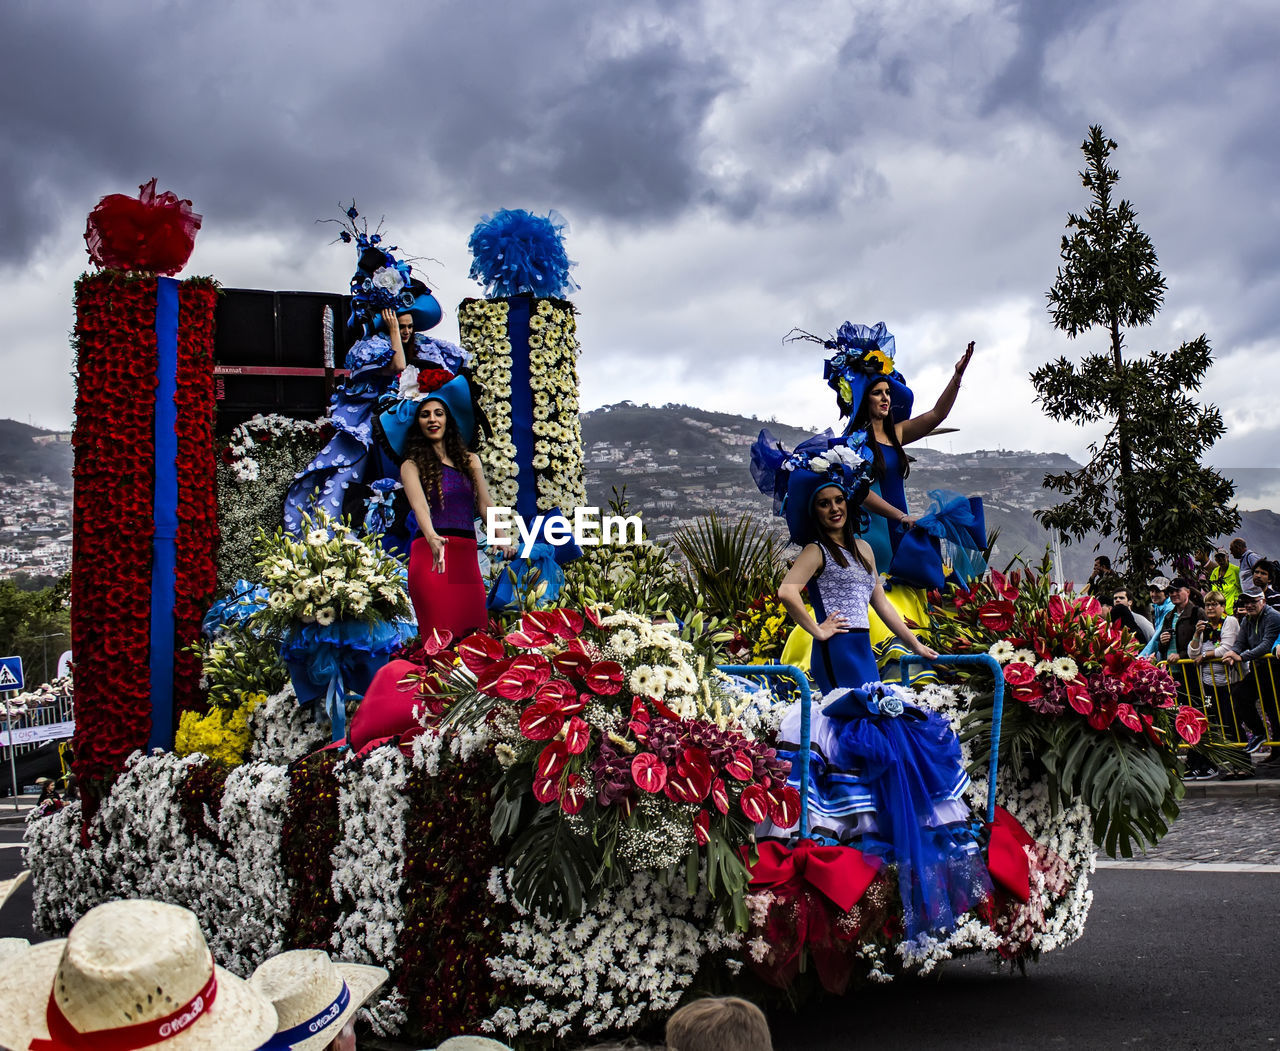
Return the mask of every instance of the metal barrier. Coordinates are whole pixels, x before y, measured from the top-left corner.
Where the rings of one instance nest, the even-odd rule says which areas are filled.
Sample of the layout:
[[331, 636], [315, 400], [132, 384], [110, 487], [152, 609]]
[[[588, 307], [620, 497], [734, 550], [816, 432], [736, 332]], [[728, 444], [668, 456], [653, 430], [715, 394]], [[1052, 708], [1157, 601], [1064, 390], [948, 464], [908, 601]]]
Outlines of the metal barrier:
[[[25, 706], [12, 712], [12, 730], [17, 731], [38, 727], [51, 727], [74, 722], [74, 699], [68, 695], [58, 695], [48, 704]], [[50, 737], [28, 743], [20, 743], [11, 748], [6, 744], [0, 744], [0, 758], [7, 763], [11, 752], [15, 756], [22, 756], [47, 745], [49, 741], [71, 736], [63, 733], [58, 737]], [[0, 731], [7, 731], [5, 704], [0, 700]], [[7, 733], [1, 740], [8, 742]]]
[[[1228, 746], [1245, 747], [1244, 728], [1237, 722], [1235, 703], [1230, 693], [1234, 684], [1216, 681], [1220, 670], [1225, 680], [1228, 667], [1220, 658], [1212, 658], [1202, 663], [1188, 659], [1171, 659], [1164, 664], [1174, 678], [1182, 701], [1204, 714], [1211, 726], [1215, 726]], [[1267, 746], [1280, 747], [1280, 728], [1267, 718], [1267, 701], [1273, 710], [1280, 708], [1280, 673], [1275, 656], [1268, 655], [1250, 662], [1251, 673], [1257, 686], [1258, 699], [1255, 703], [1259, 708], [1263, 723], [1269, 730]], [[1204, 681], [1201, 673], [1207, 667], [1215, 671], [1208, 683]]]
[[[990, 654], [941, 656], [931, 663], [916, 655], [901, 657], [901, 672], [904, 684], [910, 684], [908, 665], [914, 663], [926, 663], [955, 666], [983, 666], [992, 672], [994, 681], [992, 731], [986, 811], [987, 825], [994, 823], [999, 753], [998, 743], [1001, 728], [1005, 682], [1000, 664]], [[791, 679], [798, 688], [801, 711], [801, 727], [800, 754], [807, 757], [811, 743], [811, 691], [806, 673], [795, 665], [720, 665], [717, 669], [724, 673], [752, 677]], [[806, 838], [809, 830], [808, 795], [810, 762], [803, 761], [800, 772], [801, 811], [798, 831], [800, 839]]]

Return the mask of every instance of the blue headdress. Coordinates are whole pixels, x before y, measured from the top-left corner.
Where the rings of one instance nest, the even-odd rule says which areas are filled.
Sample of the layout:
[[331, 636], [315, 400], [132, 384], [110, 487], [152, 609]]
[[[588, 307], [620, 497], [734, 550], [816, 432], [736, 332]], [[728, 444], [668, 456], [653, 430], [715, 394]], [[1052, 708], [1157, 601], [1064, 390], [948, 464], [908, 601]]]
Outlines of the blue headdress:
[[825, 339], [795, 329], [789, 338], [816, 341], [835, 353], [824, 362], [824, 379], [837, 395], [837, 404], [842, 418], [855, 415], [870, 385], [882, 379], [888, 380], [890, 390], [892, 419], [899, 423], [909, 419], [913, 403], [913, 394], [893, 362], [896, 350], [894, 337], [882, 321], [873, 327], [845, 321], [833, 337]]
[[391, 307], [397, 314], [410, 313], [413, 318], [415, 332], [424, 332], [438, 324], [442, 317], [442, 309], [428, 287], [413, 275], [410, 263], [394, 256], [398, 246], [384, 244], [380, 228], [370, 235], [354, 203], [344, 211], [344, 218], [322, 220], [337, 223], [342, 227], [337, 240], [356, 245], [358, 254], [357, 268], [350, 281], [351, 311], [347, 321], [347, 331], [353, 339], [367, 338], [382, 329], [381, 311]]
[[857, 532], [865, 531], [868, 521], [860, 506], [871, 488], [868, 454], [864, 433], [835, 439], [830, 430], [806, 440], [790, 452], [765, 428], [752, 446], [750, 470], [759, 489], [773, 498], [774, 512], [785, 519], [791, 540], [801, 545], [818, 539], [818, 529], [813, 517], [813, 501], [820, 489], [835, 486], [843, 492], [849, 505], [849, 513]]
[[457, 426], [465, 446], [475, 450], [478, 426], [486, 434], [490, 433], [489, 422], [477, 404], [479, 392], [465, 374], [451, 378], [435, 389], [417, 398], [387, 398], [382, 403], [383, 410], [375, 419], [374, 431], [379, 440], [397, 461], [404, 458], [408, 440], [418, 429], [417, 414], [425, 402], [433, 400], [442, 402]]

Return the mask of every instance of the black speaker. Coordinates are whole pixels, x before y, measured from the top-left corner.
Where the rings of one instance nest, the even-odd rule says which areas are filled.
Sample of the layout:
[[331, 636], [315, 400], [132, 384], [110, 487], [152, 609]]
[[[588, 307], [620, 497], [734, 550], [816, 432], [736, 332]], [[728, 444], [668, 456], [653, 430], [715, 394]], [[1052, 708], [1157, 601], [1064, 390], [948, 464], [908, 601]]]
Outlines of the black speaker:
[[[222, 289], [215, 311], [215, 382], [217, 390], [217, 434], [225, 434], [256, 413], [277, 413], [301, 419], [314, 419], [324, 414], [334, 384], [340, 377], [349, 343], [345, 329], [350, 297], [334, 293]], [[332, 357], [326, 360], [325, 307], [332, 311]]]

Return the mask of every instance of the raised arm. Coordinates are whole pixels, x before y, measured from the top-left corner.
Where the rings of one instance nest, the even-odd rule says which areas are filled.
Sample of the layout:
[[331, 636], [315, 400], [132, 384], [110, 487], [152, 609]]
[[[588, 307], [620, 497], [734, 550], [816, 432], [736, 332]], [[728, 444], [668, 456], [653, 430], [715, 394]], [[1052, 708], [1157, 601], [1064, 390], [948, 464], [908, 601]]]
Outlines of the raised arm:
[[406, 356], [402, 341], [396, 312], [390, 308], [385, 308], [380, 314], [388, 330], [388, 336], [393, 352], [393, 360], [383, 371], [387, 373], [398, 373], [404, 370], [406, 366]]
[[946, 419], [954, 405], [963, 375], [968, 366], [974, 352], [974, 342], [970, 341], [964, 353], [956, 364], [951, 378], [932, 409], [897, 425], [899, 440], [904, 445], [914, 442], [928, 435]]

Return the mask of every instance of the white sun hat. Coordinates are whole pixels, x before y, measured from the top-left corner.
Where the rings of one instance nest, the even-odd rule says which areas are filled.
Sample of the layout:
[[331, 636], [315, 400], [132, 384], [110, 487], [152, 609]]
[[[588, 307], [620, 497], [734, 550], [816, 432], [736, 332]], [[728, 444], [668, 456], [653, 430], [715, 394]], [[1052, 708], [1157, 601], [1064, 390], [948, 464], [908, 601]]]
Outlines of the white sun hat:
[[0, 1045], [22, 1051], [256, 1051], [274, 1033], [277, 1021], [272, 1004], [243, 981], [214, 964], [195, 914], [181, 907], [152, 901], [129, 900], [97, 905], [76, 923], [67, 939], [38, 944], [0, 961]]
[[27, 878], [30, 874], [30, 870], [24, 870], [14, 877], [6, 880], [0, 880], [0, 907], [1, 909], [17, 889]]
[[312, 949], [286, 951], [264, 961], [249, 978], [251, 986], [274, 1004], [278, 1018], [278, 1032], [264, 1047], [273, 1051], [318, 1051], [328, 1046], [354, 1014], [389, 977], [388, 971], [379, 967], [334, 961], [323, 951]]

